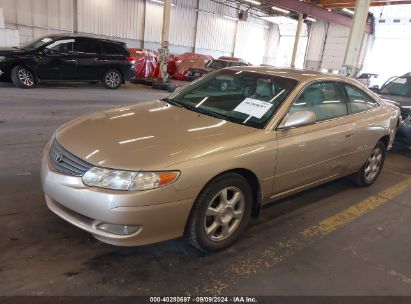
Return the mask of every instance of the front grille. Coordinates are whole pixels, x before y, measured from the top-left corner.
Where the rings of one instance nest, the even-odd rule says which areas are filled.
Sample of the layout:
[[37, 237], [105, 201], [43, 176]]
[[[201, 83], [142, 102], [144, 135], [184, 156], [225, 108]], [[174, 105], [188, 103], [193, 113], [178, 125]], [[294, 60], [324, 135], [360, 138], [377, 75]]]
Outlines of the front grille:
[[411, 110], [405, 109], [406, 108], [401, 108], [401, 120], [404, 121], [408, 119], [411, 115]]
[[92, 165], [86, 162], [69, 152], [54, 139], [51, 145], [49, 156], [50, 154], [50, 162], [54, 170], [61, 173], [67, 175], [80, 177], [84, 175], [92, 166]]

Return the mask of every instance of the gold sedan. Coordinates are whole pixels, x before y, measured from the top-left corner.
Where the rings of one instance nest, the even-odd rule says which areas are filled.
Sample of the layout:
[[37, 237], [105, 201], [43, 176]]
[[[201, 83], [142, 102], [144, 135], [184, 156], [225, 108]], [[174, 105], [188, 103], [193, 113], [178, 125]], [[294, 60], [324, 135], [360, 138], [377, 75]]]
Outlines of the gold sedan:
[[385, 104], [377, 96], [357, 82], [346, 78], [313, 72], [265, 67], [238, 67], [215, 72], [183, 88], [167, 98], [91, 114], [70, 122], [58, 129], [45, 149], [42, 164], [42, 182], [48, 207], [59, 216], [76, 226], [93, 234], [98, 240], [115, 245], [130, 246], [147, 244], [185, 236], [196, 247], [204, 251], [214, 251], [223, 249], [234, 243], [246, 227], [250, 216], [259, 216], [261, 206], [277, 199], [349, 174], [359, 186], [369, 186], [374, 183], [382, 169], [386, 152], [391, 147], [399, 120], [399, 109]]

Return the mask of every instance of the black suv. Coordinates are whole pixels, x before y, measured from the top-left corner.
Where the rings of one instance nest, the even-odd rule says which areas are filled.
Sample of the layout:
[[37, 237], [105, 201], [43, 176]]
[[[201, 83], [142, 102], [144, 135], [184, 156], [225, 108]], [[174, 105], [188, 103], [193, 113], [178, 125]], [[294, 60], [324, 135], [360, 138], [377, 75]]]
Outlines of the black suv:
[[57, 35], [53, 35], [43, 37], [28, 44], [20, 48], [8, 49], [0, 49], [0, 81], [12, 81], [16, 87], [23, 88], [34, 88], [38, 82], [62, 81], [83, 82], [101, 82], [107, 89], [117, 89], [124, 83], [134, 77], [135, 61], [128, 51], [125, 44], [120, 42], [83, 36]]

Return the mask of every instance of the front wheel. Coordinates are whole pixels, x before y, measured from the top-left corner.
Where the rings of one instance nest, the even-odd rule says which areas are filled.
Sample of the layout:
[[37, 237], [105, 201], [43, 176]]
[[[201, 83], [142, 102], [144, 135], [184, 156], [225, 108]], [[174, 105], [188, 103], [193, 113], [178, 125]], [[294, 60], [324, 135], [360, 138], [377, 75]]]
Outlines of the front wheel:
[[364, 165], [357, 173], [353, 175], [353, 179], [356, 184], [362, 187], [367, 187], [372, 185], [377, 179], [382, 170], [386, 154], [386, 149], [385, 145], [380, 141], [373, 149], [369, 157]]
[[102, 82], [105, 87], [109, 89], [116, 89], [120, 88], [123, 81], [121, 73], [119, 71], [112, 69], [113, 70], [109, 70], [104, 74]]
[[193, 246], [202, 251], [207, 252], [219, 251], [228, 247], [233, 244], [245, 229], [251, 214], [252, 204], [252, 194], [250, 186], [246, 179], [240, 175], [235, 173], [230, 173], [219, 176], [208, 184], [203, 190], [197, 199], [193, 207], [187, 229], [187, 234], [190, 242]]
[[11, 78], [14, 85], [19, 88], [28, 89], [34, 88], [37, 84], [35, 76], [29, 69], [23, 66], [17, 66], [12, 69], [11, 74]]

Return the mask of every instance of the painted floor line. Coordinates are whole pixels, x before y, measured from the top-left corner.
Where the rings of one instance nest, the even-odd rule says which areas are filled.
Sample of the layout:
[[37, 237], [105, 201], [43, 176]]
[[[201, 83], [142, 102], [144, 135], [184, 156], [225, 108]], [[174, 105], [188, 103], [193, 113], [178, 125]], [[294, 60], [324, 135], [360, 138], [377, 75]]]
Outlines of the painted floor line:
[[394, 198], [402, 193], [411, 187], [411, 177], [410, 177], [374, 195], [369, 197], [350, 207], [334, 215], [329, 217], [310, 227], [298, 233], [290, 239], [276, 242], [275, 245], [266, 247], [260, 255], [247, 257], [233, 263], [229, 268], [225, 269], [218, 273], [211, 273], [208, 280], [201, 283], [191, 291], [187, 292], [188, 295], [204, 295], [206, 294], [219, 295], [229, 288], [235, 286], [238, 280], [249, 278], [265, 269], [270, 268], [278, 264], [288, 257], [307, 247], [309, 245], [315, 242], [350, 223]]

